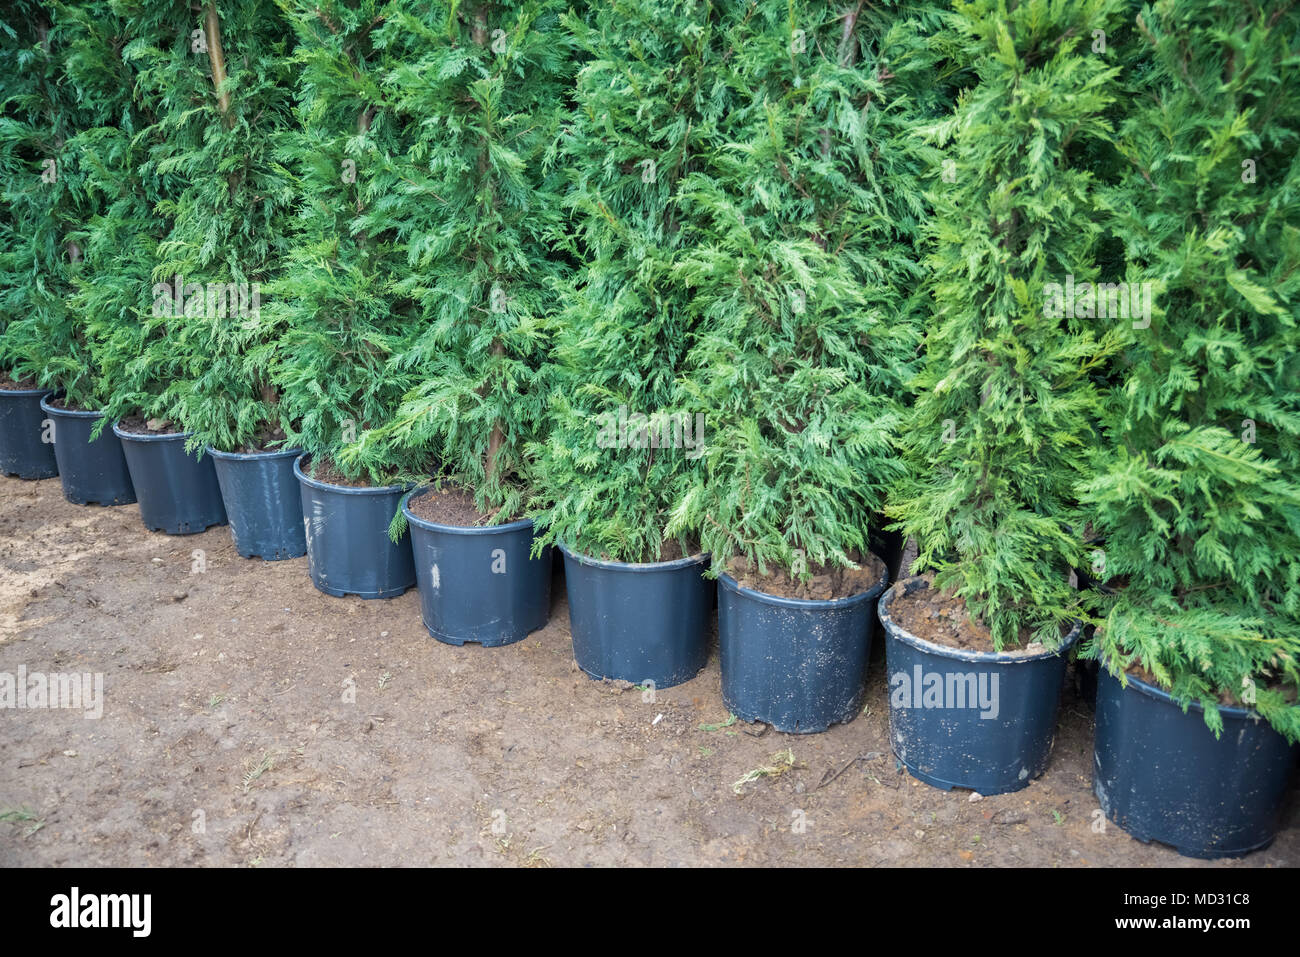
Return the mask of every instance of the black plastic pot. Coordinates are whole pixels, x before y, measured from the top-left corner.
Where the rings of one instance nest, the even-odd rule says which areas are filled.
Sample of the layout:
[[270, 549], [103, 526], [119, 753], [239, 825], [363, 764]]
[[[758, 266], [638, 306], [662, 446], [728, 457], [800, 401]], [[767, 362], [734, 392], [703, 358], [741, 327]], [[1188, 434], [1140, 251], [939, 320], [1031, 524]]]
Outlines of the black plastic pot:
[[707, 662], [714, 583], [703, 577], [709, 559], [704, 554], [658, 563], [625, 563], [600, 560], [573, 553], [562, 545], [574, 654], [578, 665], [591, 677], [617, 679], [640, 683], [652, 682], [658, 688], [670, 687], [695, 677]]
[[870, 645], [876, 622], [876, 599], [887, 585], [888, 570], [883, 571], [879, 582], [866, 592], [838, 600], [801, 600], [774, 596], [743, 587], [725, 573], [719, 576], [718, 616], [723, 698], [730, 711], [746, 721], [762, 721], [783, 732], [809, 733], [824, 731], [833, 724], [852, 720], [861, 709]]
[[391, 598], [402, 594], [417, 583], [409, 532], [396, 543], [389, 538], [388, 529], [408, 488], [399, 485], [371, 488], [353, 488], [321, 482], [304, 474], [301, 467], [306, 455], [301, 455], [294, 461], [293, 472], [299, 482], [301, 505], [310, 575], [315, 586], [322, 592], [337, 597], [353, 595], [366, 599]]
[[294, 461], [301, 453], [300, 449], [251, 453], [227, 453], [208, 447], [207, 452], [212, 458], [237, 552], [243, 557], [282, 560], [301, 556], [307, 553], [301, 496], [293, 468]]
[[549, 618], [551, 577], [553, 569], [552, 549], [547, 546], [537, 560], [530, 557], [534, 531], [532, 521], [527, 519], [491, 527], [466, 527], [437, 524], [416, 516], [405, 503], [402, 508], [409, 524], [424, 625], [433, 637], [450, 644], [478, 643], [488, 648], [510, 644], [545, 626]]
[[1298, 750], [1250, 709], [1220, 706], [1224, 727], [1219, 739], [1206, 727], [1202, 706], [1192, 702], [1186, 714], [1167, 692], [1129, 675], [1127, 688], [1104, 667], [1099, 673], [1094, 761], [1094, 791], [1106, 816], [1138, 840], [1170, 844], [1182, 855], [1199, 858], [1238, 856], [1269, 845], [1276, 833], [1288, 781]]
[[885, 591], [877, 607], [886, 632], [886, 657], [889, 680], [891, 741], [893, 753], [917, 779], [944, 789], [962, 786], [989, 796], [1021, 789], [1046, 769], [1054, 739], [1068, 650], [1079, 638], [1081, 628], [1077, 624], [1058, 651], [1029, 653], [1023, 651], [975, 652], [942, 646], [914, 636], [889, 617], [889, 606], [894, 596], [929, 586], [922, 578], [908, 578]]
[[111, 428], [106, 427], [93, 442], [90, 436], [95, 425], [102, 417], [102, 412], [61, 409], [53, 407], [43, 398], [40, 404], [41, 411], [54, 423], [54, 450], [65, 498], [74, 504], [111, 506], [131, 504], [137, 501], [120, 440]]
[[186, 453], [185, 444], [191, 433], [141, 434], [125, 432], [114, 423], [113, 432], [119, 438], [139, 505], [142, 521], [148, 529], [174, 535], [198, 534], [208, 527], [227, 524], [227, 518], [211, 458]]
[[53, 443], [43, 424], [45, 417], [41, 407], [42, 399], [52, 393], [46, 389], [28, 390], [0, 390], [0, 474], [33, 480], [53, 477], [59, 474]]

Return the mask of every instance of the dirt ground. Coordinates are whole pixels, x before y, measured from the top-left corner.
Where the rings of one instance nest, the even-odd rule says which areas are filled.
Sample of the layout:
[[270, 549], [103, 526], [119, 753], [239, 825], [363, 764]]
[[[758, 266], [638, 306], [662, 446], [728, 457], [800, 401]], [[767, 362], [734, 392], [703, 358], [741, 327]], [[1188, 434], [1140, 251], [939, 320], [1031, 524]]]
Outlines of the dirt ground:
[[[1300, 866], [1300, 797], [1293, 786], [1281, 834], [1270, 848], [1239, 860], [1206, 864], [1132, 839], [1113, 825], [1093, 831], [1090, 707], [1067, 688], [1052, 765], [1044, 776], [1019, 793], [973, 801], [969, 792], [935, 790], [900, 772], [889, 750], [884, 662], [876, 648], [865, 712], [824, 734], [797, 737], [726, 722], [716, 648], [700, 677], [654, 696], [589, 680], [573, 664], [562, 578], [557, 577], [550, 625], [521, 642], [501, 649], [441, 645], [424, 632], [415, 590], [389, 602], [331, 598], [313, 589], [303, 559], [272, 563], [239, 558], [225, 527], [182, 539], [146, 532], [136, 507], [77, 507], [63, 500], [58, 479], [30, 482], [0, 477], [0, 672], [103, 672], [104, 716], [94, 721], [73, 710], [4, 710], [0, 715], [0, 865], [582, 865], [1265, 866]], [[737, 785], [748, 771], [783, 766], [782, 773]]]

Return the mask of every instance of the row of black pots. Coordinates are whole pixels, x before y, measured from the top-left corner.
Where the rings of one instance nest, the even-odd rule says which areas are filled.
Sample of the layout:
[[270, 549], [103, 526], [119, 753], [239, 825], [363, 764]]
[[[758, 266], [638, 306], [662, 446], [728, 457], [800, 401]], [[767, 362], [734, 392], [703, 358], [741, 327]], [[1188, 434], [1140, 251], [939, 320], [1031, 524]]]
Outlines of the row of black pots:
[[[70, 501], [120, 503], [138, 495], [147, 527], [182, 535], [230, 520], [238, 551], [247, 557], [282, 558], [307, 553], [312, 581], [325, 594], [379, 598], [397, 596], [418, 582], [423, 622], [433, 637], [453, 644], [507, 645], [546, 625], [552, 563], [549, 551], [532, 557], [533, 526], [526, 520], [483, 529], [438, 525], [411, 513], [405, 487], [351, 488], [319, 482], [303, 473], [297, 450], [243, 455], [215, 452], [198, 460], [184, 452], [185, 435], [138, 436], [115, 429], [91, 444], [88, 432], [98, 414], [53, 409], [37, 395], [37, 410], [55, 422], [54, 450]], [[738, 717], [790, 732], [815, 732], [852, 719], [862, 707], [867, 662], [877, 614], [885, 629], [892, 751], [913, 776], [939, 788], [964, 787], [989, 795], [1021, 789], [1045, 770], [1051, 754], [1068, 649], [1080, 638], [1077, 627], [1059, 652], [970, 652], [931, 643], [910, 633], [890, 617], [891, 600], [927, 584], [913, 578], [886, 592], [887, 572], [869, 592], [832, 602], [788, 599], [748, 590], [723, 573], [716, 591], [724, 703]], [[1297, 750], [1246, 708], [1220, 708], [1226, 730], [1216, 739], [1196, 704], [1185, 712], [1166, 693], [1131, 677], [1126, 688], [1102, 668], [1097, 699], [1094, 788], [1105, 816], [1139, 839], [1170, 844], [1183, 854], [1200, 857], [1236, 856], [1270, 843]], [[575, 659], [588, 675], [668, 688], [696, 676], [707, 660], [716, 585], [705, 577], [708, 555], [644, 564], [603, 561], [562, 548]], [[0, 461], [9, 474], [43, 473], [32, 465], [50, 445], [0, 427]], [[399, 505], [407, 517], [410, 537], [391, 542], [388, 524]]]
[[[892, 751], [916, 778], [942, 788], [964, 787], [989, 795], [1019, 790], [1046, 770], [1052, 749], [1068, 652], [1081, 636], [1077, 625], [1059, 651], [979, 653], [933, 644], [911, 634], [891, 619], [887, 572], [870, 591], [833, 602], [787, 599], [747, 589], [725, 574], [718, 577], [717, 608], [724, 703], [738, 717], [789, 732], [817, 732], [853, 718], [862, 708], [868, 657], [877, 615], [886, 628]], [[1163, 692], [1133, 679], [1125, 691], [1104, 669], [1097, 718], [1094, 787], [1105, 815], [1138, 838], [1170, 844], [1186, 855], [1213, 857], [1239, 855], [1270, 843], [1296, 753], [1277, 732], [1242, 709], [1222, 708], [1227, 731], [1215, 739], [1197, 708], [1186, 714]], [[435, 638], [453, 644], [506, 645], [545, 625], [549, 611], [551, 555], [532, 556], [533, 527], [527, 520], [489, 528], [448, 527], [419, 518], [403, 503], [412, 541], [391, 542], [386, 529], [407, 488], [354, 489], [330, 485], [306, 477], [296, 463], [312, 579], [323, 592], [378, 597], [400, 594], [418, 580], [424, 625]], [[707, 661], [715, 585], [706, 578], [707, 555], [643, 564], [602, 561], [562, 547], [575, 660], [588, 675], [668, 688], [696, 676]], [[968, 700], [930, 701], [931, 675]], [[910, 592], [926, 583], [913, 578], [901, 586]]]
[[[1249, 709], [1221, 706], [1224, 729], [1218, 738], [1205, 724], [1203, 709], [1194, 703], [1185, 710], [1166, 692], [1129, 675], [1126, 687], [1104, 667], [1098, 670], [1093, 786], [1104, 816], [1141, 841], [1171, 845], [1182, 855], [1203, 858], [1237, 857], [1268, 845], [1276, 834], [1298, 749]], [[890, 617], [891, 600], [929, 585], [915, 577], [888, 590], [879, 602], [879, 615], [887, 634], [887, 666], [890, 679], [890, 727], [892, 751], [913, 776], [941, 788], [965, 787], [986, 795], [1021, 789], [1046, 769], [1052, 747], [1068, 649], [1079, 639], [1079, 626], [1066, 638], [1061, 653], [979, 653], [937, 645], [913, 635]]]

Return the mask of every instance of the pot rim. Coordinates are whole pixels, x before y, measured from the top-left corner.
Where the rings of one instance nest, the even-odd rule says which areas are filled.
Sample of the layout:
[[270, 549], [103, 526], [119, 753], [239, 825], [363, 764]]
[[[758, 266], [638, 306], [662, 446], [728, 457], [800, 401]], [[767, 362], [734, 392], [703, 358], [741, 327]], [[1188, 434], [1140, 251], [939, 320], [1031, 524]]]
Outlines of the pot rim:
[[154, 442], [162, 442], [180, 440], [185, 440], [194, 434], [192, 431], [161, 434], [145, 434], [122, 431], [119, 427], [120, 419], [112, 424], [113, 432], [121, 439], [125, 441]]
[[706, 564], [709, 559], [708, 553], [700, 552], [695, 555], [667, 561], [639, 563], [622, 562], [599, 559], [570, 550], [563, 542], [556, 542], [566, 557], [570, 557], [582, 565], [606, 570], [625, 571], [676, 570], [696, 564]]
[[[1106, 663], [1099, 661], [1099, 665], [1107, 677], [1120, 683], [1121, 691], [1127, 691], [1129, 686], [1133, 687], [1137, 692], [1182, 710], [1182, 704], [1168, 691], [1125, 672], [1127, 684], [1111, 672]], [[1218, 708], [1220, 715], [1240, 720], [1264, 721], [1253, 709], [1241, 706], [1220, 704]], [[1198, 700], [1188, 700], [1188, 708], [1202, 714], [1205, 708]]]
[[56, 392], [57, 390], [44, 387], [40, 387], [33, 389], [0, 389], [0, 396], [20, 397], [47, 396]]
[[415, 515], [409, 510], [409, 502], [414, 495], [403, 498], [401, 509], [409, 524], [425, 530], [446, 534], [465, 535], [469, 536], [511, 532], [522, 530], [533, 525], [532, 518], [525, 518], [498, 525], [486, 526], [463, 526], [447, 525], [430, 521]]
[[743, 586], [735, 579], [725, 572], [718, 573], [718, 581], [725, 588], [749, 599], [777, 607], [816, 610], [829, 610], [843, 608], [871, 600], [882, 593], [889, 586], [889, 571], [886, 565], [879, 580], [866, 591], [838, 599], [800, 599], [773, 595]]
[[300, 482], [312, 488], [344, 495], [390, 495], [396, 493], [404, 493], [414, 486], [397, 484], [380, 487], [355, 487], [335, 485], [317, 480], [305, 474], [300, 467], [303, 460], [308, 457], [309, 453], [302, 452], [294, 459], [293, 468], [294, 473]]
[[887, 635], [926, 653], [955, 660], [987, 664], [1008, 664], [1029, 663], [1050, 659], [1064, 654], [1080, 639], [1082, 631], [1082, 621], [1076, 621], [1073, 627], [1056, 649], [1029, 654], [1019, 651], [987, 652], [953, 648], [923, 639], [911, 633], [890, 617], [887, 606], [898, 588], [902, 588], [901, 594], [909, 593], [908, 584], [924, 580], [918, 576], [898, 580], [880, 596], [877, 608], [879, 617]]
[[236, 461], [268, 460], [277, 458], [302, 455], [302, 449], [297, 447], [284, 450], [269, 450], [252, 453], [237, 453], [220, 451], [209, 445], [205, 445], [205, 452], [214, 458]]
[[39, 404], [42, 410], [54, 415], [83, 418], [97, 418], [105, 415], [103, 410], [92, 410], [60, 409], [48, 405], [48, 400], [60, 393], [52, 392], [42, 397]]

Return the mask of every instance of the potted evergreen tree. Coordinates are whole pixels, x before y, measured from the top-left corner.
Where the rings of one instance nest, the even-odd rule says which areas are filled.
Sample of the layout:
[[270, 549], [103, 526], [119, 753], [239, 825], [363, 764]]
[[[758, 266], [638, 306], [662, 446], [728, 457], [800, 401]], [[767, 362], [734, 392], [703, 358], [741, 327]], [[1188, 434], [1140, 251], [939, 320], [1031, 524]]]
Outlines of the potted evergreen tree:
[[[1127, 173], [1106, 195], [1112, 229], [1127, 253], [1130, 286], [1146, 282], [1160, 292], [1152, 315], [1124, 325], [1125, 340], [1094, 476], [1082, 486], [1081, 498], [1100, 534], [1109, 595], [1098, 593], [1100, 623], [1088, 650], [1102, 661], [1098, 687], [1094, 789], [1106, 815], [1142, 841], [1158, 840], [1196, 858], [1239, 855], [1268, 844], [1275, 834], [1300, 735], [1300, 346], [1300, 253], [1294, 144], [1300, 132], [1300, 68], [1294, 54], [1300, 11], [1240, 8], [1178, 1], [1143, 10], [1127, 58], [1125, 97], [1130, 109], [1116, 139]], [[1240, 37], [1240, 45], [1225, 47], [1223, 36]]]
[[399, 463], [370, 456], [364, 464], [343, 460], [340, 453], [368, 428], [387, 421], [412, 383], [411, 374], [390, 367], [389, 359], [405, 349], [416, 327], [410, 302], [394, 293], [393, 284], [404, 267], [390, 208], [402, 201], [403, 170], [397, 160], [406, 150], [405, 129], [385, 100], [381, 82], [393, 63], [378, 38], [388, 5], [376, 2], [284, 2], [298, 39], [297, 65], [300, 127], [286, 147], [286, 162], [299, 173], [303, 200], [282, 280], [271, 285], [272, 316], [284, 325], [272, 374], [291, 443], [304, 449], [293, 466], [299, 485], [310, 575], [317, 588], [328, 594], [380, 598], [399, 595], [416, 583], [409, 535], [390, 540], [389, 527], [410, 484], [400, 480]]
[[78, 247], [83, 265], [64, 291], [59, 321], [50, 325], [51, 354], [44, 373], [58, 394], [42, 401], [42, 408], [54, 427], [55, 451], [65, 498], [77, 504], [121, 505], [137, 501], [120, 441], [108, 426], [103, 407], [112, 390], [104, 372], [105, 351], [115, 325], [136, 322], [135, 307], [144, 297], [155, 255], [151, 236], [163, 221], [150, 209], [150, 187], [141, 175], [143, 156], [136, 137], [152, 120], [136, 95], [137, 68], [125, 58], [127, 20], [113, 9], [92, 5], [57, 4], [53, 9], [65, 19], [65, 81], [87, 105], [88, 116], [68, 143], [86, 200], [62, 228]]
[[693, 228], [676, 271], [690, 289], [701, 332], [690, 357], [689, 391], [713, 422], [704, 459], [708, 469], [685, 494], [669, 528], [698, 529], [720, 584], [718, 616], [724, 702], [739, 718], [764, 721], [785, 732], [816, 732], [853, 718], [861, 707], [876, 600], [888, 581], [884, 563], [869, 551], [870, 523], [903, 470], [891, 445], [901, 412], [899, 397], [917, 346], [924, 305], [916, 247], [924, 205], [921, 174], [935, 159], [911, 134], [919, 116], [933, 116], [942, 100], [935, 60], [923, 38], [938, 25], [934, 11], [921, 4], [879, 12], [855, 6], [836, 12], [819, 3], [756, 3], [727, 34], [729, 76], [738, 103], [721, 125], [727, 140], [709, 171], [692, 173], [681, 186]]
[[953, 165], [935, 172], [932, 271], [933, 317], [925, 338], [924, 368], [914, 382], [915, 402], [900, 433], [908, 474], [886, 510], [919, 545], [915, 570], [934, 574], [901, 581], [883, 595], [878, 608], [887, 636], [892, 748], [915, 777], [943, 788], [961, 786], [992, 795], [1022, 788], [1045, 769], [1050, 752], [1068, 650], [1080, 636], [1081, 610], [1068, 574], [1081, 564], [1082, 537], [1072, 492], [1094, 433], [1099, 398], [1088, 376], [1113, 347], [1114, 335], [1095, 339], [1091, 322], [1066, 319], [1056, 310], [1050, 283], [1092, 279], [1091, 257], [1098, 230], [1079, 214], [1093, 208], [1090, 177], [1076, 159], [1090, 141], [1110, 135], [1104, 113], [1113, 98], [1114, 67], [1090, 49], [1094, 30], [1113, 29], [1117, 5], [1102, 0], [1074, 5], [1026, 3], [1010, 11], [990, 1], [956, 4], [949, 47], [965, 53], [976, 79], [950, 116], [927, 128]]
[[6, 11], [0, 25], [5, 37], [0, 63], [7, 78], [2, 102], [3, 124], [0, 128], [0, 167], [4, 174], [4, 246], [0, 253], [0, 474], [35, 480], [58, 474], [52, 438], [40, 401], [53, 390], [45, 382], [53, 348], [49, 333], [66, 325], [63, 294], [79, 263], [79, 247], [66, 229], [83, 200], [67, 141], [85, 117], [70, 92], [59, 84], [65, 54], [66, 18], [56, 17], [41, 4], [22, 0]]
[[[138, 70], [137, 91], [151, 124], [135, 138], [146, 152], [138, 172], [143, 194], [165, 222], [138, 237], [140, 246], [127, 246], [131, 255], [153, 256], [150, 274], [133, 305], [124, 294], [118, 321], [106, 320], [103, 336], [104, 371], [113, 389], [105, 408], [122, 443], [145, 527], [170, 534], [193, 534], [228, 521], [212, 458], [202, 454], [203, 441], [187, 419], [197, 407], [204, 415], [221, 404], [196, 403], [196, 390], [220, 363], [206, 319], [212, 315], [242, 308], [233, 282], [223, 271], [238, 268], [239, 254], [228, 241], [237, 221], [221, 215], [225, 201], [241, 206], [234, 186], [242, 177], [233, 141], [227, 135], [230, 90], [224, 72], [219, 13], [214, 0], [193, 7], [126, 7], [126, 55]], [[111, 270], [124, 283], [137, 263], [132, 259]], [[246, 79], [255, 75], [240, 56], [239, 67]], [[237, 3], [222, 5], [228, 15]]]
[[405, 159], [401, 205], [392, 205], [388, 215], [403, 237], [408, 268], [396, 289], [420, 305], [419, 333], [389, 365], [411, 373], [417, 381], [391, 419], [339, 454], [342, 463], [402, 460], [413, 480], [425, 479], [436, 465], [445, 478], [409, 497], [402, 509], [411, 534], [424, 623], [434, 637], [453, 644], [506, 645], [545, 625], [548, 617], [552, 562], [549, 548], [532, 557], [533, 522], [522, 514], [532, 484], [524, 446], [538, 437], [545, 410], [543, 321], [553, 310], [553, 285], [564, 265], [551, 252], [561, 233], [560, 176], [551, 160], [566, 109], [572, 61], [568, 36], [558, 19], [567, 6], [559, 0], [529, 0], [507, 3], [431, 4], [418, 15], [398, 14], [388, 25], [400, 63], [385, 78], [391, 108], [417, 130]]
[[[168, 217], [167, 230], [157, 243], [148, 319], [139, 338], [140, 350], [112, 403], [146, 525], [179, 534], [227, 522], [226, 497], [230, 499], [235, 545], [243, 555], [279, 559], [302, 553], [304, 545], [289, 455], [270, 449], [284, 437], [268, 375], [276, 334], [262, 305], [263, 285], [274, 276], [283, 252], [287, 211], [293, 195], [289, 179], [270, 154], [292, 117], [285, 27], [270, 0], [208, 0], [193, 10], [133, 13], [134, 58], [142, 63], [141, 86], [154, 106], [155, 121], [146, 136], [150, 146], [149, 172], [160, 177], [183, 172], [183, 185], [156, 204]], [[214, 467], [213, 449], [243, 455], [224, 455]], [[157, 367], [170, 373], [159, 382]]]
[[719, 43], [719, 23], [736, 9], [702, 4], [665, 5], [647, 0], [617, 0], [591, 6], [587, 18], [565, 17], [585, 61], [576, 77], [573, 120], [563, 139], [563, 159], [571, 178], [566, 200], [574, 215], [574, 249], [580, 268], [560, 292], [552, 355], [555, 381], [545, 437], [535, 445], [534, 516], [542, 533], [537, 547], [557, 543], [563, 551], [575, 658], [588, 675], [670, 686], [694, 677], [707, 661], [713, 590], [694, 528], [667, 534], [671, 513], [701, 462], [703, 409], [692, 408], [680, 381], [695, 333], [686, 287], [671, 272], [685, 240], [679, 185], [712, 151], [729, 100], [714, 82], [726, 52]]
[[288, 446], [278, 396], [271, 379], [281, 328], [263, 302], [263, 293], [280, 273], [289, 242], [289, 212], [297, 197], [291, 178], [276, 155], [294, 128], [291, 30], [273, 0], [208, 0], [202, 11], [202, 53], [195, 65], [204, 66], [217, 109], [208, 135], [192, 156], [191, 168], [212, 171], [189, 201], [163, 248], [165, 275], [173, 276], [171, 293], [181, 295], [176, 286], [204, 288], [206, 301], [199, 310], [187, 299], [184, 306], [185, 323], [204, 359], [179, 409], [180, 419], [191, 433], [187, 448], [201, 448], [212, 460], [237, 552], [246, 557], [279, 560], [304, 555], [306, 548], [294, 462], [301, 450]]

